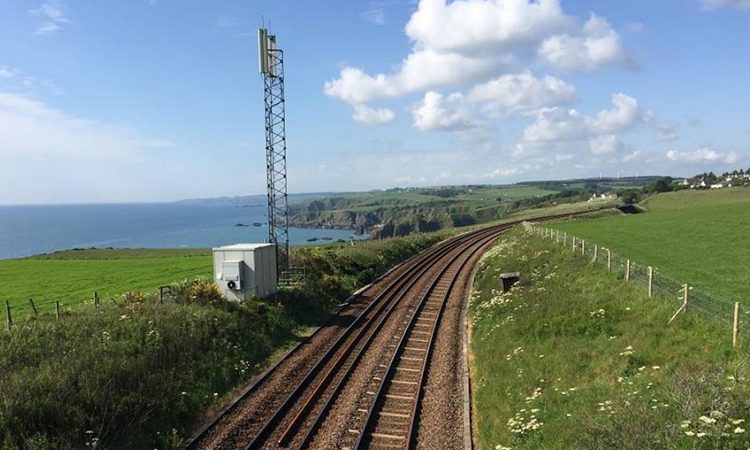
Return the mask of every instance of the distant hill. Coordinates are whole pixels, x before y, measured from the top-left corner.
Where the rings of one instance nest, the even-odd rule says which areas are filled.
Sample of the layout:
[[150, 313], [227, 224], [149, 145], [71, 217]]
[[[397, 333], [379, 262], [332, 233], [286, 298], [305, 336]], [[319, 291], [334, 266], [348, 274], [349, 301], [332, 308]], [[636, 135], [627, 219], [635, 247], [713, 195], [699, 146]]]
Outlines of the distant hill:
[[[232, 196], [227, 196], [208, 198], [186, 199], [176, 201], [175, 203], [184, 204], [214, 204], [218, 203], [223, 204], [248, 205], [261, 205], [266, 204], [266, 194], [254, 194], [256, 195]], [[288, 199], [291, 204], [303, 203], [323, 197], [346, 195], [350, 193], [322, 192], [317, 193], [307, 193], [289, 194]]]

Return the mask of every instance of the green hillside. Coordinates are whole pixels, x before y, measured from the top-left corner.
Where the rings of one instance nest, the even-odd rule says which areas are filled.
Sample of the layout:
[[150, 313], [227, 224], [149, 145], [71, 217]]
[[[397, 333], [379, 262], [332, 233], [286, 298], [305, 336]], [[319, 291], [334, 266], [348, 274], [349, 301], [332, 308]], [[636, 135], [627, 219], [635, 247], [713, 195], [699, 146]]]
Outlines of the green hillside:
[[552, 224], [552, 227], [611, 249], [617, 253], [640, 263], [654, 266], [660, 271], [676, 279], [688, 282], [697, 288], [738, 301], [747, 301], [750, 295], [750, 239], [745, 238], [750, 234], [750, 189], [742, 188], [705, 191], [687, 190], [656, 195], [646, 200], [644, 205], [648, 212], [640, 214], [610, 216], [594, 219], [582, 219]]
[[28, 299], [33, 298], [40, 312], [53, 311], [55, 300], [60, 300], [64, 307], [75, 305], [91, 299], [94, 291], [106, 302], [110, 297], [119, 298], [123, 293], [131, 291], [154, 292], [158, 287], [188, 279], [211, 278], [212, 264], [210, 251], [197, 249], [145, 249], [129, 250], [123, 249], [103, 250], [72, 250], [22, 259], [0, 260], [0, 300], [10, 300], [14, 315], [25, 316], [31, 309]]

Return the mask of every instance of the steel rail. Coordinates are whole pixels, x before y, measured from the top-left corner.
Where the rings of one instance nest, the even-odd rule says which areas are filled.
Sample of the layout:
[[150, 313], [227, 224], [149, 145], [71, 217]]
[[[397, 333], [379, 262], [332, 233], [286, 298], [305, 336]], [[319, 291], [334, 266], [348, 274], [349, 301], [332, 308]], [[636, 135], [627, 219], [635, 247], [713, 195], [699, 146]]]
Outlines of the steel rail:
[[[335, 399], [352, 373], [355, 365], [363, 355], [382, 326], [389, 317], [395, 306], [394, 303], [388, 310], [384, 312], [377, 325], [369, 334], [368, 338], [365, 343], [358, 351], [340, 380], [333, 386], [333, 391], [327, 396], [322, 408], [314, 418], [312, 423], [307, 429], [301, 441], [295, 448], [304, 448], [309, 444], [314, 434], [322, 423], [328, 411], [331, 407]], [[284, 436], [280, 440], [280, 444], [287, 443], [290, 439], [290, 435], [296, 431], [294, 427], [300, 424], [301, 420], [297, 420], [288, 426]], [[493, 239], [501, 234], [494, 230], [485, 230], [481, 233], [477, 233], [471, 236], [474, 240], [483, 238], [485, 234], [491, 234], [489, 239]], [[444, 270], [442, 270], [432, 281], [431, 286], [437, 283]], [[450, 265], [454, 260], [463, 254], [462, 252], [452, 258], [446, 265]], [[473, 240], [466, 243], [468, 247], [476, 244]], [[453, 250], [462, 250], [458, 247]], [[326, 381], [331, 380], [324, 380], [321, 385]], [[428, 294], [422, 294], [423, 297]], [[426, 291], [429, 292], [430, 288]]]
[[[429, 269], [430, 265], [424, 263], [434, 259], [438, 260], [445, 254], [462, 245], [465, 240], [470, 239], [474, 233], [453, 238], [432, 249], [410, 267], [379, 294], [346, 329], [297, 385], [276, 410], [264, 423], [261, 428], [244, 448], [247, 450], [259, 448], [270, 436], [276, 426], [283, 418], [296, 401], [301, 397], [307, 387], [312, 383], [319, 372], [324, 369], [336, 353], [346, 342], [352, 333], [357, 332], [344, 353], [348, 353], [369, 329], [373, 322], [388, 306], [401, 300], [405, 293], [402, 288], [410, 282], [417, 279]], [[367, 319], [368, 315], [373, 310], [374, 314]], [[316, 389], [315, 394], [320, 392]]]
[[373, 419], [379, 404], [384, 402], [385, 387], [394, 377], [398, 359], [404, 353], [406, 345], [430, 297], [435, 291], [440, 280], [458, 260], [460, 256], [465, 256], [458, 266], [455, 273], [452, 277], [449, 285], [440, 301], [440, 306], [430, 330], [430, 334], [417, 383], [417, 391], [414, 395], [414, 401], [403, 448], [409, 448], [415, 431], [415, 420], [425, 378], [432, 352], [434, 340], [442, 318], [445, 307], [458, 279], [466, 265], [476, 253], [501, 235], [511, 227], [502, 227], [494, 235], [474, 243], [475, 247], [466, 256], [466, 252], [457, 255], [443, 267], [439, 276], [434, 279], [428, 290], [421, 298], [417, 309], [402, 333], [396, 348], [381, 379], [376, 392], [366, 414], [364, 421], [361, 426], [359, 435], [354, 446], [356, 450], [364, 447], [364, 440], [369, 429], [374, 426]]
[[[328, 319], [309, 336], [295, 346], [272, 366], [262, 373], [231, 403], [216, 415], [187, 441], [182, 448], [186, 450], [198, 450], [201, 444], [216, 427], [220, 424], [221, 420], [230, 414], [246, 399], [260, 388], [277, 367], [312, 340], [322, 330], [336, 318], [335, 314]], [[412, 256], [400, 264], [404, 271], [398, 278], [387, 285], [369, 304], [376, 302], [389, 290], [391, 290], [400, 278], [423, 262], [430, 255], [430, 251], [425, 251]], [[437, 251], [462, 239], [472, 232], [467, 232], [447, 239], [436, 244], [427, 250]], [[375, 279], [376, 282], [382, 279], [394, 269]], [[360, 316], [366, 312], [365, 307], [360, 314]]]

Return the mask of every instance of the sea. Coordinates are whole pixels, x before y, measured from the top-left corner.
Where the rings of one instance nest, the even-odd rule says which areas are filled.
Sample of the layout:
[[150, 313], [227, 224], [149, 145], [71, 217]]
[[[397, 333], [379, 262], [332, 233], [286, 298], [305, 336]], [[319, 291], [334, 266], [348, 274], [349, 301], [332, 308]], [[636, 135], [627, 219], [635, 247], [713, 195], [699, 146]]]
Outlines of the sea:
[[[265, 203], [240, 204], [229, 202], [177, 202], [176, 203], [52, 205], [22, 205], [0, 206], [0, 259], [17, 258], [68, 249], [81, 248], [207, 248], [236, 243], [251, 243], [268, 242], [267, 209]], [[351, 230], [298, 228], [289, 228], [290, 244], [324, 243], [329, 241], [362, 239], [367, 236], [357, 235]]]

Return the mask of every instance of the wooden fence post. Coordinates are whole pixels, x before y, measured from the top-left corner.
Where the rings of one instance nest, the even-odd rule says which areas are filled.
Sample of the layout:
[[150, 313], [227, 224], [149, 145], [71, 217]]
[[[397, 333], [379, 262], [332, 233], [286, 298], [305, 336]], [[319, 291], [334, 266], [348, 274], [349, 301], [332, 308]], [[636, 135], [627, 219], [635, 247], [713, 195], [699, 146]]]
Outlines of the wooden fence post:
[[738, 335], [739, 325], [740, 303], [735, 301], [734, 309], [733, 332], [732, 336], [733, 347], [737, 347]]
[[607, 249], [607, 270], [610, 271], [611, 271], [611, 253], [610, 249]]
[[97, 294], [95, 291], [93, 294], [93, 299], [95, 310], [98, 312], [100, 308], [98, 295]]
[[576, 246], [576, 238], [574, 235], [572, 238], [572, 247], [575, 252]]
[[630, 279], [630, 269], [631, 263], [629, 259], [627, 259], [626, 262], [626, 273], [625, 275], [626, 283], [629, 283]]
[[11, 308], [8, 300], [5, 301], [6, 305], [7, 323], [8, 332], [9, 331], [11, 331], [12, 327], [12, 323]]
[[563, 245], [566, 246], [567, 246], [567, 232], [564, 232], [563, 237]]
[[593, 258], [593, 262], [597, 262], [598, 252], [598, 245], [595, 244]]
[[34, 303], [33, 298], [29, 298], [29, 300], [33, 313], [35, 317], [38, 317], [38, 312], [36, 308]]
[[649, 266], [648, 267], [648, 296], [650, 299], [653, 298], [653, 267]]
[[684, 283], [683, 287], [684, 291], [683, 298], [683, 303], [680, 307], [669, 320], [668, 323], [669, 324], [682, 312], [683, 312], [687, 309], [688, 305], [689, 297], [689, 285]]
[[585, 240], [581, 240], [581, 252], [585, 257]]
[[55, 310], [56, 320], [59, 321], [60, 319], [60, 304], [59, 300], [56, 300], [55, 303]]

